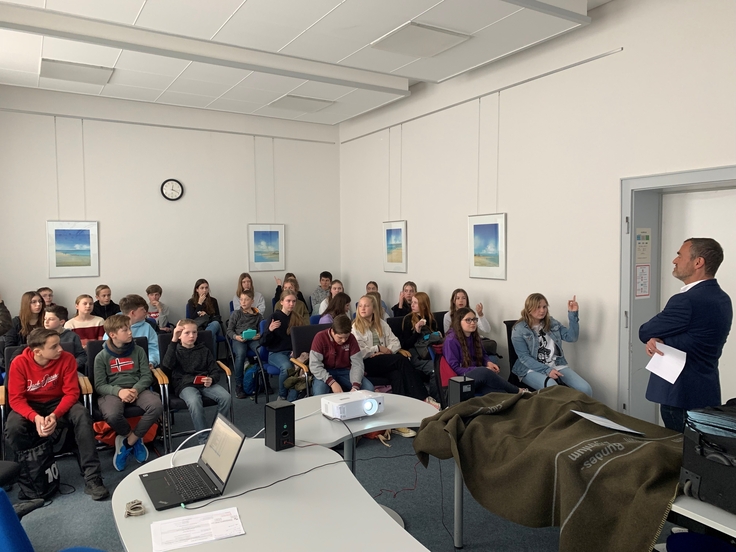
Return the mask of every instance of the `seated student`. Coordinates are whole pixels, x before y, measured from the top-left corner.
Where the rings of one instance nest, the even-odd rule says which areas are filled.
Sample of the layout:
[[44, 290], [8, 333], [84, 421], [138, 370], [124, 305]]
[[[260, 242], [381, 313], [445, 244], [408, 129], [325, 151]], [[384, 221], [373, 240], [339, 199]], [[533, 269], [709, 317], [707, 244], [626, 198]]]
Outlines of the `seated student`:
[[332, 323], [335, 318], [340, 315], [343, 314], [349, 315], [351, 298], [344, 292], [340, 292], [332, 297], [324, 313], [319, 320], [319, 324]]
[[[382, 300], [379, 291], [368, 291], [366, 295], [375, 297], [377, 304], [379, 305], [380, 317], [382, 320], [387, 321], [391, 316], [391, 312], [384, 308], [385, 304]], [[357, 302], [356, 307], [357, 309]]]
[[[242, 399], [248, 396], [243, 389], [243, 379], [248, 349], [256, 353], [260, 343], [259, 327], [263, 317], [260, 311], [253, 306], [254, 300], [254, 292], [249, 289], [241, 291], [239, 302], [239, 308], [231, 313], [227, 327], [227, 337], [231, 339], [235, 365], [234, 369], [236, 392], [236, 397]], [[255, 330], [256, 334], [248, 340], [243, 339], [242, 335], [245, 330]]]
[[329, 291], [329, 295], [319, 304], [318, 309], [318, 314], [323, 314], [326, 310], [331, 299], [339, 293], [344, 292], [344, 287], [341, 281], [337, 279], [332, 281]]
[[[148, 305], [144, 299], [140, 296], [135, 294], [130, 294], [122, 298], [120, 305], [122, 314], [128, 317], [133, 337], [146, 337], [148, 342], [148, 356], [149, 362], [154, 368], [160, 365], [160, 354], [157, 335], [151, 324], [146, 321], [148, 309]], [[109, 339], [109, 335], [107, 332], [103, 337], [104, 341]]]
[[0, 337], [5, 335], [12, 325], [10, 313], [5, 304], [2, 298], [0, 296]]
[[64, 326], [67, 329], [74, 331], [80, 338], [82, 346], [86, 346], [88, 341], [103, 339], [104, 333], [104, 320], [100, 317], [92, 315], [93, 305], [92, 297], [86, 294], [79, 295], [75, 302], [77, 312], [76, 316], [67, 321]]
[[213, 332], [213, 356], [217, 359], [217, 336], [223, 336], [221, 324], [220, 325], [221, 318], [217, 299], [211, 296], [208, 282], [204, 279], [198, 279], [195, 283], [193, 293], [186, 306], [186, 318], [192, 319], [196, 321], [199, 329]]
[[[287, 272], [284, 277], [283, 283], [290, 278], [297, 282], [295, 288], [297, 295], [297, 299], [303, 303], [307, 309], [308, 313], [308, 306], [305, 299], [303, 295], [299, 290], [298, 281], [294, 273]], [[283, 290], [282, 287], [282, 280], [276, 277], [274, 277], [277, 284], [274, 297], [274, 303], [279, 301]]]
[[327, 271], [320, 272], [320, 284], [310, 296], [310, 313], [317, 314], [313, 311], [319, 307], [323, 300], [331, 298], [330, 287], [332, 283], [332, 274]]
[[103, 483], [91, 418], [87, 410], [79, 401], [80, 394], [76, 364], [73, 356], [61, 348], [58, 332], [52, 330], [34, 329], [28, 337], [28, 346], [12, 363], [12, 368], [7, 390], [11, 409], [6, 423], [5, 434], [9, 446], [15, 453], [36, 447], [42, 439], [51, 438], [59, 429], [72, 428], [79, 453], [79, 462], [84, 473], [85, 485], [84, 492], [96, 500], [102, 500], [110, 495]]
[[[379, 293], [380, 298], [380, 294], [378, 288], [378, 284], [374, 281], [369, 281], [366, 285], [366, 294], [373, 293]], [[386, 304], [383, 300], [379, 299], [379, 303], [382, 311], [383, 312], [382, 317], [386, 320], [391, 316], [391, 312]], [[357, 301], [355, 305], [357, 307]]]
[[480, 335], [477, 329], [478, 319], [474, 311], [467, 307], [462, 307], [456, 311], [451, 328], [447, 332], [443, 346], [443, 357], [457, 375], [463, 375], [475, 379], [475, 392], [483, 395], [493, 392], [517, 393], [524, 392], [498, 375], [500, 370], [497, 364], [498, 359], [489, 357], [483, 349]]
[[[218, 403], [218, 413], [229, 419], [231, 395], [225, 388], [218, 384], [222, 371], [215, 361], [209, 349], [203, 344], [196, 344], [198, 330], [195, 322], [190, 319], [184, 319], [179, 321], [173, 331], [171, 343], [167, 350], [163, 363], [171, 372], [174, 393], [185, 402], [192, 418], [195, 431], [200, 431], [208, 428], [201, 397], [207, 397]], [[207, 440], [208, 435], [203, 433], [198, 436], [199, 443], [204, 444]]]
[[[286, 288], [282, 293], [280, 300], [281, 310], [275, 310], [270, 319], [262, 338], [262, 344], [268, 349], [268, 363], [278, 367], [280, 371], [279, 378], [279, 397], [287, 400], [287, 390], [283, 384], [288, 376], [288, 369], [293, 365], [290, 361], [292, 349], [291, 332], [292, 327], [306, 325], [308, 320], [296, 312], [295, 308], [298, 302], [295, 291]], [[289, 400], [296, 400], [297, 394], [296, 389], [290, 389], [289, 394]]]
[[233, 310], [237, 310], [239, 303], [242, 291], [247, 290], [251, 290], [253, 293], [253, 305], [261, 314], [265, 314], [266, 309], [266, 305], [264, 297], [261, 293], [255, 290], [253, 286], [253, 281], [249, 273], [244, 272], [239, 275], [235, 296], [233, 298]]
[[344, 313], [338, 315], [332, 323], [332, 327], [316, 334], [311, 345], [309, 356], [309, 369], [314, 377], [312, 389], [314, 395], [344, 392], [363, 389], [369, 391], [374, 391], [374, 386], [364, 375], [364, 366], [361, 350], [354, 336], [351, 332], [352, 326], [351, 320]]
[[54, 294], [52, 289], [48, 287], [41, 287], [36, 291], [41, 295], [45, 303], [44, 307], [48, 307], [56, 305], [53, 301]]
[[44, 318], [44, 329], [56, 331], [59, 335], [61, 344], [67, 342], [72, 343], [74, 351], [73, 354], [76, 360], [78, 371], [86, 372], [87, 356], [86, 349], [82, 346], [79, 336], [74, 332], [65, 328], [64, 325], [68, 318], [68, 310], [64, 307], [60, 305], [54, 305], [45, 309]]
[[146, 292], [150, 305], [147, 313], [147, 317], [156, 321], [159, 331], [166, 332], [172, 332], [173, 326], [169, 319], [170, 314], [168, 306], [159, 301], [163, 291], [160, 285], [156, 284], [146, 287]]
[[120, 307], [111, 298], [111, 290], [109, 286], [102, 283], [95, 288], [96, 301], [94, 303], [91, 315], [102, 318], [104, 320], [113, 315], [120, 313]]
[[439, 398], [434, 376], [434, 361], [430, 358], [421, 358], [416, 346], [418, 341], [423, 340], [425, 335], [439, 331], [431, 309], [430, 297], [424, 292], [418, 292], [411, 298], [411, 314], [406, 315], [402, 321], [402, 331], [399, 337], [402, 348], [410, 352], [412, 365], [424, 375], [424, 379], [430, 382], [430, 395]]
[[569, 367], [562, 350], [562, 341], [575, 342], [579, 334], [578, 312], [579, 308], [575, 296], [568, 303], [568, 311], [569, 329], [549, 315], [547, 299], [541, 294], [533, 293], [527, 298], [519, 320], [513, 327], [511, 341], [518, 358], [512, 369], [523, 383], [535, 389], [540, 389], [548, 385], [556, 385], [558, 380], [571, 387], [592, 396], [592, 388], [584, 379]]
[[403, 317], [411, 313], [411, 299], [417, 291], [417, 287], [415, 283], [411, 281], [407, 281], [403, 286], [399, 296], [399, 300], [397, 304], [392, 307], [393, 315], [395, 317]]
[[[309, 315], [306, 304], [302, 301], [298, 300], [293, 309], [299, 316], [300, 318], [305, 319], [308, 324]], [[283, 291], [293, 291], [299, 297], [298, 284], [296, 278], [288, 278], [283, 285]], [[281, 301], [277, 301], [274, 307], [274, 311], [281, 310]]]
[[41, 295], [34, 291], [27, 291], [22, 296], [20, 306], [19, 315], [11, 319], [11, 326], [5, 334], [4, 337], [6, 347], [25, 345], [29, 335], [34, 329], [43, 328], [43, 317], [44, 301]]
[[[98, 405], [104, 419], [117, 434], [115, 441], [115, 451], [112, 462], [116, 470], [123, 471], [131, 453], [140, 464], [148, 459], [148, 450], [141, 439], [161, 416], [163, 408], [160, 396], [149, 390], [153, 379], [145, 351], [134, 343], [129, 317], [125, 315], [113, 315], [106, 320], [104, 327], [107, 339], [102, 350], [95, 359], [94, 368], [94, 384], [98, 397]], [[125, 403], [138, 405], [145, 412], [133, 431], [124, 415]]]
[[[450, 307], [449, 311], [445, 313], [443, 320], [444, 331], [445, 333], [451, 328], [453, 316], [458, 309], [462, 308], [469, 307], [469, 300], [467, 292], [463, 289], [459, 288], [453, 291], [451, 297]], [[486, 335], [490, 334], [491, 328], [489, 322], [484, 316], [482, 303], [477, 303], [475, 309], [476, 315], [478, 319], [477, 325], [477, 329], [482, 335]]]

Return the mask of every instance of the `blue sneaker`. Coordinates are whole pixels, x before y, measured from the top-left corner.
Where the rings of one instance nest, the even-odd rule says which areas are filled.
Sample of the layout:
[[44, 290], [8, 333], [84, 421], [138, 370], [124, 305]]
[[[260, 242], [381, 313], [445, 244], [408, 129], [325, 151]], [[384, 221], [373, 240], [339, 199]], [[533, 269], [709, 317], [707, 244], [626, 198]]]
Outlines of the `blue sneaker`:
[[138, 439], [133, 446], [132, 450], [134, 457], [138, 463], [142, 463], [146, 461], [148, 457], [149, 452], [142, 439]]
[[128, 457], [130, 456], [132, 449], [125, 447], [124, 443], [125, 437], [117, 435], [115, 439], [115, 453], [113, 457], [113, 465], [117, 471], [122, 471], [125, 469]]

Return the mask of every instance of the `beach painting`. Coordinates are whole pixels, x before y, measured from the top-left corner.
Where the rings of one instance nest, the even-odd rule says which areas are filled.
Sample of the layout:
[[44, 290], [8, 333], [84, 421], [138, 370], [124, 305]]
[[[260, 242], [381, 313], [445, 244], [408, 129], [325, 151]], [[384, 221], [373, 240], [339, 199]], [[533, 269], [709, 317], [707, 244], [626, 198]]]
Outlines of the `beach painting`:
[[271, 225], [249, 224], [249, 248], [250, 252], [249, 261], [249, 268], [253, 271], [269, 271], [274, 270], [283, 271], [285, 268], [284, 235], [284, 224], [279, 224]]
[[506, 237], [506, 221], [505, 213], [500, 214], [469, 216], [469, 261], [470, 277], [500, 279], [506, 279], [506, 253], [505, 249]]
[[48, 243], [49, 277], [76, 277], [99, 276], [98, 247], [97, 222], [47, 221], [47, 227]]
[[383, 223], [384, 272], [407, 272], [406, 265], [407, 254], [406, 225], [406, 221], [392, 221]]

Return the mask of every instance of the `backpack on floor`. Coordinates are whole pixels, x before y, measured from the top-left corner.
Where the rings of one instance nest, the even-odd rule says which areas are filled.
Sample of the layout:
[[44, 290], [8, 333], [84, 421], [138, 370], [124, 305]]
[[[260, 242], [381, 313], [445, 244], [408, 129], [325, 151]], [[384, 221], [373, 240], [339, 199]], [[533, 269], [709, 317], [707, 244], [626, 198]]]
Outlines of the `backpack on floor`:
[[53, 452], [53, 442], [52, 438], [47, 438], [34, 448], [15, 452], [15, 461], [20, 464], [21, 468], [17, 481], [20, 488], [19, 498], [35, 499], [39, 498], [48, 499], [59, 491], [60, 483], [60, 476]]
[[258, 365], [251, 365], [244, 371], [242, 384], [244, 393], [251, 395], [255, 394], [257, 390], [256, 386], [258, 382], [257, 383], [257, 379]]

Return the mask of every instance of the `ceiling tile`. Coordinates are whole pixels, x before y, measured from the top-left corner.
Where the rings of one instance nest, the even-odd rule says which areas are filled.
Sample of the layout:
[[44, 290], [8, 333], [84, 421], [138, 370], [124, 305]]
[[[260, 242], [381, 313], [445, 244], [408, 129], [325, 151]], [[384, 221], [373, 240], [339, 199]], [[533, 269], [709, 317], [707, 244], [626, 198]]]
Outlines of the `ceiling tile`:
[[223, 97], [224, 98], [254, 103], [259, 103], [260, 105], [264, 105], [276, 99], [284, 94], [284, 92], [263, 90], [252, 88], [248, 88], [242, 85], [244, 84], [239, 84], [227, 92]]
[[268, 107], [266, 106], [258, 109], [252, 113], [255, 115], [273, 117], [287, 119], [295, 119], [301, 115], [304, 115], [304, 113], [299, 112]]
[[231, 86], [214, 82], [212, 82], [181, 78], [181, 77], [174, 81], [168, 89], [172, 91], [203, 96], [217, 97], [225, 93]]
[[137, 52], [127, 50], [122, 52], [115, 66], [116, 68], [127, 69], [140, 72], [157, 74], [176, 77], [192, 62], [188, 61], [150, 54]]
[[296, 119], [299, 121], [321, 124], [334, 125], [350, 118], [350, 115], [335, 113], [328, 113], [318, 112], [316, 113], [309, 113], [299, 117]]
[[212, 82], [232, 86], [236, 84], [252, 73], [252, 71], [214, 65], [197, 62], [192, 62], [182, 74], [181, 78]]
[[374, 49], [369, 46], [360, 50], [340, 61], [340, 65], [380, 72], [384, 72], [389, 73], [414, 61], [418, 58], [408, 56], [386, 51]]
[[146, 0], [117, 0], [111, 1], [89, 0], [46, 0], [45, 9], [101, 20], [129, 25], [133, 25], [135, 19]]
[[372, 107], [396, 100], [402, 98], [403, 96], [388, 93], [371, 91], [360, 89], [356, 89], [355, 91], [341, 98], [338, 103], [352, 106], [363, 107]]
[[49, 37], [44, 37], [43, 46], [43, 58], [58, 60], [105, 67], [113, 67], [121, 51], [120, 49]]
[[233, 100], [225, 98], [219, 98], [207, 106], [208, 109], [214, 109], [223, 111], [243, 113], [251, 113], [263, 106], [263, 104]]
[[150, 89], [132, 86], [128, 86], [116, 84], [106, 84], [101, 93], [102, 96], [106, 96], [118, 98], [137, 100], [152, 102], [156, 100], [161, 93], [161, 90]]
[[196, 107], [204, 107], [215, 99], [213, 97], [209, 97], [170, 91], [165, 91], [156, 102], [160, 103], [178, 105]]
[[314, 31], [310, 29], [291, 43], [280, 52], [287, 55], [331, 63], [335, 63], [355, 52], [366, 45], [366, 42], [347, 38], [337, 37], [327, 34]]
[[140, 27], [157, 30], [179, 35], [209, 40], [220, 28], [235, 11], [243, 0], [219, 0], [205, 3], [200, 0], [154, 0], [156, 1], [147, 1], [135, 25]]
[[34, 7], [43, 8], [45, 0], [6, 0], [12, 4], [19, 4]]
[[239, 84], [241, 86], [246, 87], [283, 93], [287, 93], [303, 83], [307, 82], [306, 80], [265, 73], [254, 72]]
[[10, 70], [8, 69], [0, 68], [0, 83], [2, 84], [22, 86], [33, 87], [37, 87], [39, 78], [37, 73]]
[[522, 9], [518, 6], [499, 0], [446, 0], [419, 17], [415, 21], [421, 23], [435, 26], [450, 30], [467, 34], [472, 34], [489, 25]]
[[40, 77], [39, 80], [39, 88], [86, 94], [91, 94], [95, 95], [99, 94], [103, 87], [102, 85], [96, 85], [85, 83], [69, 81]]
[[147, 88], [162, 91], [169, 87], [176, 77], [171, 76], [135, 71], [125, 69], [115, 68], [108, 84], [110, 84], [133, 87]]
[[357, 89], [354, 88], [312, 81], [308, 81], [292, 91], [292, 93], [301, 96], [331, 100], [335, 100]]
[[0, 68], [38, 74], [39, 72], [43, 37], [36, 35], [0, 29]]

